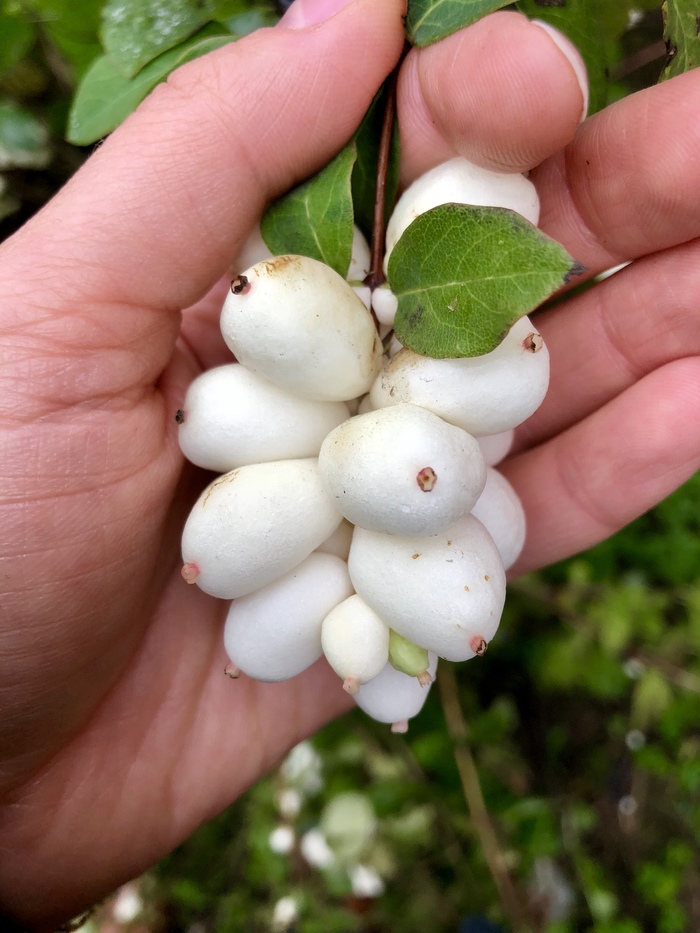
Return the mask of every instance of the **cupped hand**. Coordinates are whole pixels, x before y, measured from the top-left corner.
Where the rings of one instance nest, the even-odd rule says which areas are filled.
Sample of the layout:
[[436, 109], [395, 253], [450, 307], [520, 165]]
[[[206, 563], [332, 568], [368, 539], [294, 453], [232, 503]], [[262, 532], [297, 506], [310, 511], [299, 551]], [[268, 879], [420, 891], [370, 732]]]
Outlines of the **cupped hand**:
[[[2, 554], [0, 726], [0, 910], [35, 929], [49, 929], [155, 861], [267, 771], [291, 745], [346, 708], [347, 698], [323, 662], [288, 683], [271, 685], [225, 679], [221, 631], [225, 605], [184, 584], [179, 575], [179, 537], [184, 518], [207, 477], [181, 462], [173, 417], [193, 376], [227, 357], [217, 334], [217, 315], [230, 263], [267, 202], [322, 167], [350, 137], [380, 84], [398, 60], [402, 48], [401, 0], [355, 0], [323, 23], [310, 23], [310, 0], [299, 0], [280, 28], [260, 32], [180, 69], [98, 150], [62, 192], [0, 251], [2, 358]], [[399, 86], [404, 181], [456, 153], [504, 171], [531, 169], [543, 202], [543, 227], [594, 273], [627, 259], [637, 260], [630, 268], [537, 318], [553, 356], [553, 387], [544, 407], [519, 433], [519, 450], [504, 467], [524, 498], [531, 529], [521, 568], [538, 566], [593, 544], [653, 504], [696, 470], [700, 454], [696, 425], [700, 409], [699, 330], [692, 318], [699, 220], [691, 205], [700, 170], [688, 156], [697, 143], [691, 111], [700, 83], [693, 73], [622, 102], [577, 129], [584, 98], [571, 62], [545, 31], [516, 14], [501, 13], [404, 60]]]

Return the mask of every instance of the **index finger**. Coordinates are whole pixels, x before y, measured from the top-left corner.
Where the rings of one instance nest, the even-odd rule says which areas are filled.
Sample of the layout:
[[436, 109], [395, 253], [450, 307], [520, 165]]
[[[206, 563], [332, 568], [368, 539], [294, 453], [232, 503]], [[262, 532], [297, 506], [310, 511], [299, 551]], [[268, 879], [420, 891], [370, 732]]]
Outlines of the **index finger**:
[[264, 29], [180, 68], [170, 76], [105, 143], [40, 215], [4, 246], [0, 266], [2, 279], [36, 281], [38, 260], [44, 295], [63, 304], [90, 301], [178, 309], [193, 303], [223, 274], [266, 202], [319, 169], [342, 147], [359, 123], [377, 89], [399, 56], [403, 38], [401, 0], [355, 0], [321, 25], [300, 29]]

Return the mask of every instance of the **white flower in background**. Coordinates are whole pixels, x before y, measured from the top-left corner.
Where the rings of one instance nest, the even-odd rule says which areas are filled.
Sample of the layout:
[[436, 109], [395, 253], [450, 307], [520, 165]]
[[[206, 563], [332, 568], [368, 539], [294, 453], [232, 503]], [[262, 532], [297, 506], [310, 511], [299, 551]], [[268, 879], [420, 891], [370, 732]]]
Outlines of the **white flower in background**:
[[133, 885], [129, 884], [121, 887], [117, 894], [112, 910], [113, 919], [119, 923], [124, 924], [129, 924], [136, 920], [142, 912], [144, 905], [136, 887]]
[[276, 903], [273, 911], [272, 924], [272, 929], [278, 933], [282, 933], [288, 929], [298, 918], [299, 914], [296, 900], [290, 896], [285, 896]]
[[384, 893], [385, 888], [383, 880], [375, 870], [362, 864], [358, 864], [349, 869], [349, 873], [353, 894], [358, 897], [365, 898], [375, 898]]
[[575, 896], [569, 883], [555, 862], [550, 857], [541, 857], [535, 861], [529, 888], [530, 897], [546, 912], [545, 916], [548, 923], [564, 922], [569, 916], [574, 906]]
[[329, 868], [335, 863], [335, 856], [324, 835], [319, 829], [311, 829], [301, 838], [300, 848], [301, 852], [307, 863], [316, 868], [322, 870]]
[[289, 787], [281, 790], [277, 797], [277, 805], [280, 813], [285, 819], [292, 820], [299, 814], [302, 803], [302, 798], [298, 791], [293, 788]]
[[281, 773], [288, 783], [294, 786], [302, 796], [311, 796], [319, 792], [323, 785], [322, 773], [322, 762], [320, 756], [309, 742], [302, 742], [293, 748], [281, 766]]
[[287, 854], [293, 849], [295, 842], [295, 835], [293, 830], [290, 826], [280, 825], [273, 830], [270, 835], [268, 841], [269, 846], [272, 851], [278, 854]]

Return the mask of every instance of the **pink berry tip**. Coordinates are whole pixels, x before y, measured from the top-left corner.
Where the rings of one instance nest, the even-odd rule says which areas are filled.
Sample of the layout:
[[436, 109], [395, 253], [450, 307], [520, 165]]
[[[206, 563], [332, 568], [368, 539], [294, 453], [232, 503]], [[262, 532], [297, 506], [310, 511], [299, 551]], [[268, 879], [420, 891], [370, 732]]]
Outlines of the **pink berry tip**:
[[437, 481], [437, 475], [433, 469], [434, 468], [428, 466], [420, 470], [416, 476], [416, 480], [420, 488], [425, 492], [431, 492]]
[[431, 685], [433, 681], [432, 675], [426, 670], [417, 675], [417, 679], [421, 687], [427, 687]]
[[181, 570], [181, 574], [184, 580], [189, 584], [194, 584], [197, 580], [200, 574], [199, 568], [195, 563], [189, 562], [184, 564]]
[[407, 733], [409, 727], [408, 720], [401, 720], [396, 722], [391, 725], [391, 732], [397, 734], [403, 734]]
[[357, 694], [359, 690], [360, 685], [359, 680], [355, 677], [350, 676], [345, 679], [343, 683], [343, 689], [349, 694], [353, 696]]
[[235, 666], [232, 662], [225, 667], [224, 671], [225, 675], [233, 679], [237, 679], [241, 677], [242, 671]]
[[471, 649], [475, 655], [480, 657], [484, 655], [488, 647], [488, 642], [480, 634], [472, 637], [469, 644]]

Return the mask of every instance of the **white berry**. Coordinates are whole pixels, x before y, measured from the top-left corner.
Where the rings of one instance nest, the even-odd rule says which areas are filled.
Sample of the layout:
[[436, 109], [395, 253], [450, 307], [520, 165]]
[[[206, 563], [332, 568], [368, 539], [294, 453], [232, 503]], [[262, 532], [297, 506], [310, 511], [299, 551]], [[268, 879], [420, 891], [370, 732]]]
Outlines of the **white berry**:
[[349, 412], [345, 403], [313, 401], [292, 395], [241, 365], [234, 363], [209, 370], [195, 379], [188, 390], [180, 416], [179, 440], [182, 451], [190, 461], [203, 468], [222, 473], [244, 465], [286, 459], [296, 459], [316, 456], [327, 433], [348, 418]]
[[352, 595], [332, 609], [323, 621], [321, 633], [323, 652], [330, 665], [344, 682], [343, 686], [348, 693], [355, 694], [361, 685], [376, 677], [388, 661], [389, 651], [389, 628], [379, 616], [357, 595]]
[[292, 570], [334, 531], [342, 517], [324, 491], [315, 459], [300, 459], [245, 466], [230, 472], [214, 481], [202, 494], [192, 510], [183, 531], [182, 550], [184, 563], [183, 576], [211, 595], [229, 600], [248, 594]]
[[539, 219], [539, 199], [534, 185], [523, 174], [494, 172], [473, 164], [460, 156], [437, 166], [420, 177], [402, 194], [394, 209], [387, 227], [384, 267], [386, 272], [389, 257], [401, 235], [418, 216], [433, 208], [446, 203], [456, 203], [480, 206], [509, 208], [520, 214], [536, 226]]
[[497, 630], [505, 598], [505, 576], [501, 559], [495, 544], [482, 524], [470, 514], [440, 534], [429, 537], [401, 537], [381, 534], [360, 528], [355, 529], [348, 565], [355, 590], [391, 628], [420, 647], [432, 649], [441, 657], [454, 661], [463, 661], [483, 652], [484, 644], [488, 644]]
[[382, 347], [371, 316], [351, 286], [329, 267], [315, 260], [299, 256], [281, 256], [256, 264], [235, 279], [222, 311], [221, 328], [226, 343], [242, 364], [292, 393], [310, 399], [336, 401], [353, 399], [368, 391], [381, 363]]
[[496, 349], [482, 356], [456, 359], [434, 359], [422, 356], [404, 348], [386, 363], [371, 389], [370, 398], [375, 409], [405, 403], [422, 406], [477, 437], [507, 431], [523, 422], [535, 412], [545, 397], [549, 380], [549, 356], [540, 336], [528, 318], [524, 317], [516, 322]]
[[293, 677], [305, 670], [322, 656], [321, 629], [326, 614], [353, 593], [346, 563], [330, 554], [313, 553], [288, 574], [254, 592], [233, 601], [226, 620], [224, 638], [226, 651], [233, 665], [248, 676], [264, 681], [275, 682]]
[[344, 516], [354, 524], [376, 531], [399, 535], [434, 534], [452, 524], [471, 509], [482, 491], [486, 475], [484, 461], [477, 441], [464, 431], [415, 405], [400, 405], [356, 416], [333, 430], [324, 441], [319, 456], [319, 468], [326, 490]]

